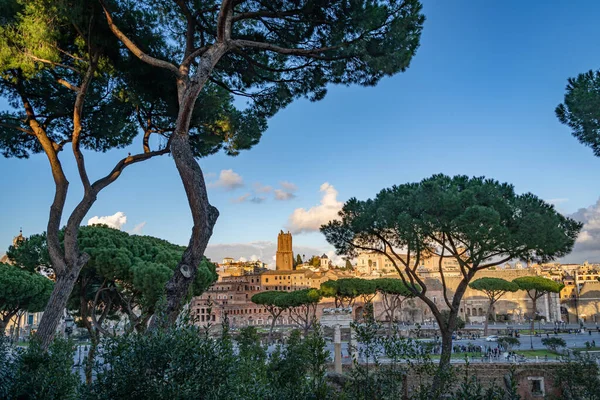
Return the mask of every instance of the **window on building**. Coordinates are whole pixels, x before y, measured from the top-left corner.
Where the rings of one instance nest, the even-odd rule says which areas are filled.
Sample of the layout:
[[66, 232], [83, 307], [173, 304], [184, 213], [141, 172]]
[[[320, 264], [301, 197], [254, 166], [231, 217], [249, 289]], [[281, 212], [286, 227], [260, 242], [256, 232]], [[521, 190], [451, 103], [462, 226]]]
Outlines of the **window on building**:
[[267, 279], [266, 277], [265, 282], [268, 283], [269, 281], [268, 277]]
[[531, 383], [531, 394], [535, 397], [545, 397], [544, 378], [542, 377], [528, 377], [528, 379]]

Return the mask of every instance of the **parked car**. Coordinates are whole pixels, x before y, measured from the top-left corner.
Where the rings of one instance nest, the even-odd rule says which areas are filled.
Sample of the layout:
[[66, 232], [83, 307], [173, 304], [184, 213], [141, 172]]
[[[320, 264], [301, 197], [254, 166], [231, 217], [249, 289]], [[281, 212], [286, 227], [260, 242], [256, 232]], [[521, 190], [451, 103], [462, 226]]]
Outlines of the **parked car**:
[[488, 336], [485, 340], [488, 342], [497, 342], [499, 338], [497, 335], [490, 335], [492, 336]]

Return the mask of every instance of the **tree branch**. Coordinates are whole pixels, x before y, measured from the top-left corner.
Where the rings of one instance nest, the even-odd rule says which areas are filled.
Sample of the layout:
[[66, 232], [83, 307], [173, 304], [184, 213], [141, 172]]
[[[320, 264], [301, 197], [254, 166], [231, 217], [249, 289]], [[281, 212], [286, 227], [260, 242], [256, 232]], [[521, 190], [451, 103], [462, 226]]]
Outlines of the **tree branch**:
[[4, 123], [0, 122], [0, 126], [2, 126], [10, 129], [14, 129], [22, 132], [35, 137], [35, 135], [32, 130], [30, 130], [17, 126]]
[[309, 57], [319, 59], [328, 60], [332, 59], [319, 54], [344, 47], [341, 45], [309, 49], [304, 49], [286, 48], [271, 44], [240, 39], [232, 40], [232, 46], [240, 48], [255, 48], [275, 52], [281, 54], [293, 55]]
[[161, 150], [148, 152], [126, 157], [119, 161], [113, 169], [109, 174], [93, 183], [91, 186], [94, 192], [98, 192], [116, 180], [120, 175], [125, 168], [130, 165], [136, 163], [147, 160], [153, 157], [162, 155], [166, 154], [170, 152], [168, 144], [164, 149]]
[[74, 67], [65, 64], [54, 62], [50, 60], [44, 59], [37, 57], [32, 54], [28, 53], [26, 53], [27, 56], [32, 59], [32, 60], [51, 65], [57, 67], [68, 69], [78, 74], [81, 74], [81, 71]]
[[282, 18], [282, 17], [298, 15], [303, 13], [303, 9], [292, 9], [294, 10], [282, 11], [264, 11], [249, 12], [237, 14], [233, 16], [233, 22], [235, 22], [247, 19], [273, 18]]
[[82, 129], [82, 115], [85, 96], [94, 75], [99, 57], [99, 53], [95, 53], [91, 57], [89, 65], [76, 97], [73, 114], [73, 124], [72, 147], [76, 161], [78, 170], [85, 192], [89, 191], [90, 187], [90, 182], [86, 170], [84, 158], [80, 148], [80, 137]]
[[221, 43], [225, 43], [231, 39], [232, 15], [233, 14], [234, 0], [223, 0], [221, 6], [218, 16], [217, 21], [217, 41]]
[[174, 64], [151, 56], [145, 53], [128, 38], [114, 23], [111, 15], [108, 11], [103, 1], [99, 0], [104, 11], [110, 29], [121, 42], [137, 57], [142, 61], [150, 65], [168, 70], [174, 73], [177, 77], [181, 77], [180, 71]]

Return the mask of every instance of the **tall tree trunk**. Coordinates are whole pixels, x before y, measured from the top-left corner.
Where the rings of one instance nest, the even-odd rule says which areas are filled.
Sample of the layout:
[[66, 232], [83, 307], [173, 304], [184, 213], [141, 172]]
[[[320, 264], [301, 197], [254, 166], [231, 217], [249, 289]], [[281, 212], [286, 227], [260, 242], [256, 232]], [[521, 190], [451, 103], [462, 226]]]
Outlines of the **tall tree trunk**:
[[99, 337], [99, 333], [95, 333], [91, 335], [91, 344], [87, 356], [85, 367], [85, 377], [87, 385], [91, 385], [92, 381], [94, 361], [95, 361], [96, 350], [98, 345]]
[[4, 335], [6, 330], [7, 322], [4, 318], [0, 318], [0, 335]]
[[198, 266], [201, 261], [219, 214], [218, 210], [209, 203], [204, 178], [201, 168], [194, 158], [187, 134], [176, 133], [171, 144], [171, 151], [184, 186], [192, 213], [194, 224], [190, 241], [172, 277], [166, 285], [167, 304], [166, 309], [166, 317], [169, 324], [174, 324], [183, 306], [191, 285], [195, 278]]
[[16, 316], [16, 331], [14, 341], [15, 344], [18, 344], [20, 338], [21, 322], [23, 315], [24, 312], [18, 312]]
[[452, 339], [453, 330], [441, 330], [442, 350], [437, 371], [433, 378], [433, 382], [431, 390], [432, 399], [437, 399], [441, 397], [444, 392], [450, 372], [452, 349], [453, 340]]
[[[446, 388], [451, 371], [452, 335], [455, 331], [458, 314], [460, 307], [460, 303], [472, 276], [468, 276], [460, 282], [456, 289], [448, 315], [447, 321], [443, 319], [442, 315], [428, 298], [426, 302], [435, 316], [439, 326], [442, 339], [442, 351], [437, 371], [434, 377], [431, 390], [432, 398], [437, 399], [441, 398]], [[434, 312], [434, 306], [437, 312]]]
[[276, 317], [273, 315], [272, 314], [273, 317], [269, 332], [267, 340], [267, 344], [271, 344], [272, 336], [276, 321], [276, 320], [279, 315]]
[[[192, 215], [193, 223], [192, 233], [188, 245], [173, 275], [166, 286], [166, 295], [167, 299], [166, 316], [168, 323], [174, 324], [183, 306], [184, 300], [188, 294], [191, 283], [193, 282], [219, 214], [218, 210], [209, 203], [204, 177], [201, 169], [193, 154], [189, 141], [189, 126], [196, 101], [216, 64], [228, 50], [227, 44], [219, 41], [202, 55], [196, 72], [193, 77], [180, 77], [177, 82], [179, 109], [175, 130], [171, 139], [170, 150], [184, 187]], [[152, 327], [156, 326], [157, 320], [152, 318]]]
[[532, 336], [534, 334], [535, 324], [535, 320], [537, 309], [537, 298], [533, 298], [533, 310], [532, 314], [530, 332]]
[[66, 274], [58, 276], [52, 293], [50, 297], [36, 333], [36, 337], [39, 338], [42, 348], [47, 349], [53, 338], [70, 296], [76, 280], [83, 265], [80, 265], [75, 271], [71, 270]]
[[494, 303], [490, 301], [487, 311], [484, 323], [484, 336], [488, 336], [488, 330], [489, 322], [489, 318], [492, 312], [493, 305]]

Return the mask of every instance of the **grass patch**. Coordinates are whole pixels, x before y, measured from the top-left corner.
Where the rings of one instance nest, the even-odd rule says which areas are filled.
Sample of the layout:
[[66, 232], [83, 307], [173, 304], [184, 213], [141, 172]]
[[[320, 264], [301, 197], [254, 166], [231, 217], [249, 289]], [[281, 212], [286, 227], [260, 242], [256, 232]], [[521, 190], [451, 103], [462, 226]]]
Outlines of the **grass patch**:
[[[476, 358], [481, 358], [482, 353], [452, 353], [451, 358], [454, 359], [465, 359], [465, 357]], [[432, 360], [439, 360], [441, 356], [439, 354], [435, 354], [430, 356]]]
[[594, 347], [586, 348], [587, 347], [579, 348], [572, 348], [569, 350], [581, 352], [590, 351], [600, 351], [600, 347], [598, 346]]
[[551, 351], [546, 349], [539, 349], [537, 350], [515, 350], [516, 355], [517, 354], [522, 355], [528, 358], [543, 357], [548, 356], [549, 358], [559, 356], [560, 354]]

